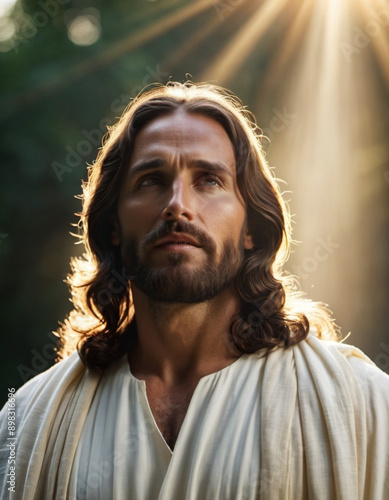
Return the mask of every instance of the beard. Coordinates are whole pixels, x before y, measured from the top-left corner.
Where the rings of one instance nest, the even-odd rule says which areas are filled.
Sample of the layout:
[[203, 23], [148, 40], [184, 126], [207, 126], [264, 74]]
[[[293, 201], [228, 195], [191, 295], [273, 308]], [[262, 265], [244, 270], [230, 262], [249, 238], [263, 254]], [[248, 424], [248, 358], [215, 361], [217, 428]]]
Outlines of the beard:
[[[244, 236], [243, 229], [237, 248], [231, 237], [225, 240], [219, 262], [216, 257], [216, 244], [208, 235], [186, 222], [163, 223], [157, 230], [152, 231], [138, 247], [134, 239], [129, 239], [124, 246], [122, 253], [122, 260], [130, 281], [153, 301], [168, 303], [200, 303], [211, 299], [234, 283], [243, 260], [244, 250], [243, 242]], [[188, 255], [172, 252], [167, 254], [168, 265], [160, 268], [152, 267], [147, 260], [147, 250], [153, 242], [174, 231], [179, 232], [184, 232], [197, 238], [208, 258], [203, 266], [192, 269], [185, 265], [188, 260]]]

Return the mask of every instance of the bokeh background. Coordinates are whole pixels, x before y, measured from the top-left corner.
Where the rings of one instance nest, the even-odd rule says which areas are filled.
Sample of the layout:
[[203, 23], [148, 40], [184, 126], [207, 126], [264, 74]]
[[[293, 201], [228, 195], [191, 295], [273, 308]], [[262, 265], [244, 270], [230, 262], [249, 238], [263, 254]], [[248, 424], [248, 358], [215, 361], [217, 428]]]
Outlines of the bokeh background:
[[55, 339], [52, 333], [71, 308], [67, 287], [63, 282], [69, 270], [69, 257], [83, 252], [70, 234], [80, 207], [81, 180], [86, 178], [86, 164], [92, 162], [108, 125], [113, 124], [130, 100], [147, 84], [175, 80], [209, 81], [232, 89], [254, 113], [268, 140], [264, 141], [265, 150], [294, 216], [294, 238], [301, 243], [295, 246], [286, 270], [300, 276], [301, 287], [310, 298], [328, 303], [344, 336], [351, 332], [347, 341], [363, 349], [383, 370], [389, 372], [389, 262], [389, 2], [380, 0], [191, 0], [38, 0], [1, 0], [0, 5], [1, 112], [0, 227], [1, 287], [1, 401], [5, 401], [8, 387], [18, 387], [29, 378], [53, 364]]

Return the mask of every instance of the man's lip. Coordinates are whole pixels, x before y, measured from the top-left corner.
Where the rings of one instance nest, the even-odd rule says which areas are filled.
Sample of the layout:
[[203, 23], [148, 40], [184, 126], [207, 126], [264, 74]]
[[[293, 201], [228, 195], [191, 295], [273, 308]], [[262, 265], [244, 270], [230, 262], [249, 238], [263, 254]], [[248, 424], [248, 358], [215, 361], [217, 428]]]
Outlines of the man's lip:
[[160, 239], [156, 242], [155, 247], [158, 247], [169, 244], [188, 244], [193, 246], [200, 247], [200, 245], [197, 240], [186, 234], [182, 233], [172, 233]]

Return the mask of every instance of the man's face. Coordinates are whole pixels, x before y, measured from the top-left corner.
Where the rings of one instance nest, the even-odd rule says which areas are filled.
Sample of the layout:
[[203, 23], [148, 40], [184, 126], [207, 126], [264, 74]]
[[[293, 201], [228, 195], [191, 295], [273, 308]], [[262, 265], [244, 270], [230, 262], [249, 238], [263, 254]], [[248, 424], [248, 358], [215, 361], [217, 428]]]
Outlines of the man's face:
[[245, 226], [246, 212], [245, 205], [237, 186], [234, 151], [228, 135], [220, 124], [209, 117], [178, 111], [152, 120], [139, 131], [136, 137], [127, 175], [118, 202], [118, 227], [112, 235], [112, 243], [121, 247], [122, 263], [133, 284], [155, 301], [195, 303], [211, 299], [233, 283], [242, 262], [243, 251], [253, 246]]

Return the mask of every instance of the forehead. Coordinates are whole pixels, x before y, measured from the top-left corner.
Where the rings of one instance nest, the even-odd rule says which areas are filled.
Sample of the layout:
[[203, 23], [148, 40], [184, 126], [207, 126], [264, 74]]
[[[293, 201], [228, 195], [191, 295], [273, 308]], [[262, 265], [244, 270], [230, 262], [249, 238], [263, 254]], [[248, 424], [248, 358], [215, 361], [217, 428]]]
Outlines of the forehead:
[[142, 127], [136, 136], [131, 160], [131, 164], [141, 157], [166, 156], [172, 155], [184, 157], [189, 156], [193, 159], [204, 159], [221, 161], [231, 168], [235, 170], [235, 158], [233, 146], [223, 126], [212, 118], [198, 113], [190, 113], [179, 110], [166, 115], [155, 118]]

